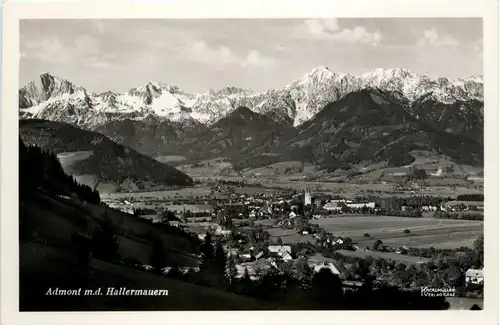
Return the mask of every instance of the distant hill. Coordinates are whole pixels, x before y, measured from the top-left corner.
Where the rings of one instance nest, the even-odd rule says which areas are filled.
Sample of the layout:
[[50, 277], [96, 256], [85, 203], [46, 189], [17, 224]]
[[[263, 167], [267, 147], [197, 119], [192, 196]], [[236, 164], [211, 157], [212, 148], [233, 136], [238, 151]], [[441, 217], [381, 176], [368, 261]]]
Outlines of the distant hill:
[[187, 141], [181, 148], [181, 152], [187, 152], [190, 157], [197, 158], [203, 158], [218, 157], [222, 156], [234, 158], [242, 158], [246, 159], [250, 156], [267, 152], [280, 143], [280, 138], [292, 136], [296, 131], [291, 124], [284, 121], [277, 121], [270, 116], [256, 113], [245, 107], [239, 107], [228, 115], [217, 122], [206, 131], [196, 134], [191, 141]]
[[125, 182], [133, 182], [137, 187], [147, 188], [153, 186], [182, 186], [192, 184], [192, 179], [188, 176], [169, 165], [161, 163], [130, 148], [117, 144], [99, 133], [83, 130], [68, 124], [43, 120], [19, 120], [20, 137], [27, 144], [33, 144], [66, 158], [62, 165], [67, 172], [74, 176], [89, 175], [94, 178], [93, 185], [104, 183], [121, 184]]
[[483, 163], [483, 152], [481, 143], [472, 138], [461, 135], [445, 132], [410, 115], [398, 99], [383, 91], [370, 89], [351, 93], [340, 100], [328, 105], [311, 119], [300, 126], [297, 135], [282, 142], [280, 151], [287, 156], [313, 162], [330, 169], [345, 167], [365, 161], [387, 161], [389, 166], [401, 166], [411, 163], [414, 158], [409, 153], [414, 150], [423, 150], [448, 156], [452, 161], [460, 164], [479, 165]]
[[159, 118], [158, 116], [151, 115], [142, 120], [129, 119], [113, 120], [105, 124], [94, 127], [96, 131], [108, 137], [117, 143], [135, 149], [144, 154], [152, 156], [169, 155], [177, 155], [179, 152], [179, 145], [185, 141], [193, 137], [195, 133], [202, 132], [208, 128], [204, 125], [195, 121], [186, 121], [182, 123]]
[[484, 103], [478, 100], [462, 100], [449, 103], [444, 103], [428, 97], [424, 96], [417, 100], [410, 105], [408, 110], [412, 116], [425, 123], [430, 125], [439, 130], [458, 135], [461, 135], [472, 139], [482, 144], [484, 136]]

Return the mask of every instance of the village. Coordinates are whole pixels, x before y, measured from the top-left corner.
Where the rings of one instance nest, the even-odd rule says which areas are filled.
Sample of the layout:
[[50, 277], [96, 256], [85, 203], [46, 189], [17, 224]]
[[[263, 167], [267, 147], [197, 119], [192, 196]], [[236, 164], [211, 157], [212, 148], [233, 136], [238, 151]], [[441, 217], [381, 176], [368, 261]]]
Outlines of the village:
[[[406, 245], [387, 245], [367, 232], [363, 233], [361, 239], [328, 231], [317, 223], [352, 216], [367, 216], [375, 220], [387, 216], [404, 217], [408, 219], [465, 219], [469, 216], [482, 215], [483, 201], [476, 201], [427, 197], [393, 198], [386, 199], [374, 198], [350, 198], [309, 191], [281, 191], [275, 192], [257, 191], [253, 195], [236, 193], [234, 184], [218, 183], [212, 187], [212, 194], [195, 198], [182, 198], [166, 200], [155, 198], [136, 200], [132, 198], [104, 202], [111, 207], [157, 223], [166, 224], [196, 235], [202, 243], [208, 236], [221, 243], [227, 257], [235, 263], [235, 278], [248, 277], [253, 280], [259, 279], [270, 270], [281, 272], [286, 269], [297, 268], [297, 264], [306, 264], [313, 273], [325, 268], [341, 278], [345, 289], [362, 286], [363, 282], [362, 276], [356, 273], [356, 262], [360, 257], [393, 260], [399, 263], [404, 262], [413, 267], [430, 263], [428, 258], [419, 258], [420, 251]], [[444, 270], [447, 278], [466, 277], [467, 284], [481, 285], [483, 281], [482, 269], [459, 270], [451, 268]], [[182, 273], [199, 272], [199, 266], [174, 267]], [[391, 272], [379, 271], [378, 279], [389, 280], [395, 276]], [[402, 229], [400, 234], [411, 236], [411, 229]], [[162, 270], [166, 275], [174, 268], [168, 265]], [[413, 259], [411, 263], [406, 263], [410, 254]], [[416, 289], [414, 284], [408, 289]], [[339, 253], [343, 256], [339, 262]], [[145, 270], [152, 267], [145, 265]]]

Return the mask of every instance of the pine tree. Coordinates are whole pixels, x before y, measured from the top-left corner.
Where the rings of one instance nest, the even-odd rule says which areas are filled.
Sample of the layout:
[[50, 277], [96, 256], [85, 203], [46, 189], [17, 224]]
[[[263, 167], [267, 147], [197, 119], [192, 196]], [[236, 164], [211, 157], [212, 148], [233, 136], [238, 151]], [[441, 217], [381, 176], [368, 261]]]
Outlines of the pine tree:
[[203, 244], [201, 245], [202, 265], [202, 269], [207, 270], [212, 268], [214, 259], [214, 251], [211, 236], [207, 231]]
[[250, 280], [251, 278], [249, 274], [248, 268], [246, 266], [244, 269], [244, 274], [243, 278], [246, 280]]
[[226, 259], [226, 255], [220, 241], [217, 241], [214, 256], [214, 272], [215, 270], [217, 276], [221, 279], [225, 277]]
[[225, 273], [225, 277], [228, 283], [231, 284], [232, 284], [234, 278], [236, 277], [237, 273], [237, 269], [233, 258], [231, 257], [229, 257], [226, 263]]

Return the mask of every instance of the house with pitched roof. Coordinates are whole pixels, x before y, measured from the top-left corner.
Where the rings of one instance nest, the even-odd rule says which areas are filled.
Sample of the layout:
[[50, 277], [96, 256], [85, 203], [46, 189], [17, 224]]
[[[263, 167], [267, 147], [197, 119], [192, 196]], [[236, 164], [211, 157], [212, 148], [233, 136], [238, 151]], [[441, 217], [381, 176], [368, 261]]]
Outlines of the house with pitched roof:
[[269, 253], [271, 256], [275, 256], [285, 261], [292, 260], [293, 258], [291, 254], [291, 246], [287, 245], [272, 245], [268, 247]]
[[465, 274], [465, 278], [466, 284], [471, 285], [483, 285], [484, 283], [484, 274], [483, 269], [475, 269], [471, 268], [467, 270]]
[[333, 263], [329, 262], [325, 262], [323, 263], [315, 264], [314, 267], [314, 272], [319, 272], [322, 268], [330, 269], [332, 273], [336, 275], [340, 275], [340, 273], [336, 266]]

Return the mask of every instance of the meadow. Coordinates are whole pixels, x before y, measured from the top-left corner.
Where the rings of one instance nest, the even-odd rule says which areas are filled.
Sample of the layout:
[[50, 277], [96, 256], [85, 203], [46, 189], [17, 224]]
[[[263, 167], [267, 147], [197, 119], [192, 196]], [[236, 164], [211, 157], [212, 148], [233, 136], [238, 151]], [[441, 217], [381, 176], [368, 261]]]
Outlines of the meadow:
[[410, 255], [399, 254], [392, 252], [369, 251], [361, 250], [354, 251], [342, 250], [338, 250], [337, 252], [345, 256], [355, 257], [362, 258], [366, 258], [370, 256], [373, 258], [381, 258], [386, 260], [390, 260], [394, 261], [398, 263], [409, 264], [415, 264], [426, 263], [430, 260], [427, 258]]
[[[375, 241], [379, 239], [386, 245], [393, 247], [404, 245], [412, 247], [457, 248], [463, 246], [471, 246], [474, 240], [484, 233], [483, 221], [454, 220], [423, 218], [410, 218], [386, 216], [340, 216], [311, 221], [334, 235], [345, 237], [349, 237], [361, 247], [372, 246]], [[408, 234], [403, 233], [405, 229], [411, 230]], [[369, 237], [364, 236], [369, 233]]]

